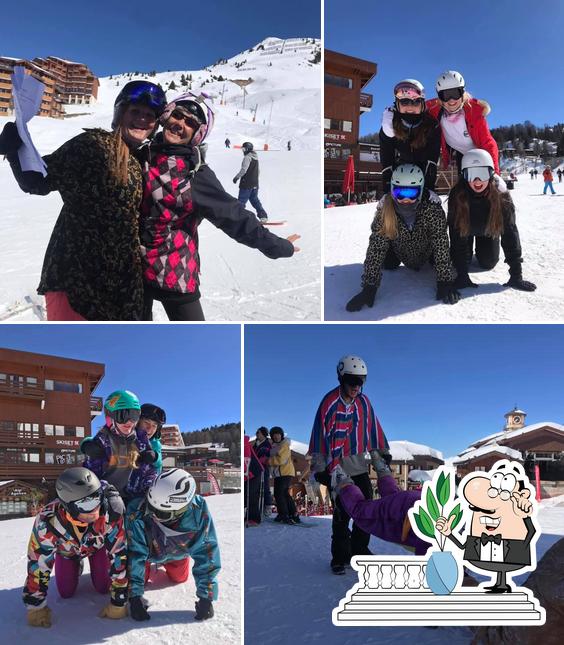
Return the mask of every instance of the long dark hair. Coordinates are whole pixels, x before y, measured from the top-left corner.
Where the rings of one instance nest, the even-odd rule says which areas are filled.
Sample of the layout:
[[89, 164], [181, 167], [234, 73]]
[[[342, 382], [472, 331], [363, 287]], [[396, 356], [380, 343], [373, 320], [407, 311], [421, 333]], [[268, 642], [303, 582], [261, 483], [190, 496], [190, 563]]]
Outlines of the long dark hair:
[[437, 126], [437, 121], [430, 115], [426, 112], [421, 113], [421, 122], [417, 128], [407, 128], [402, 121], [402, 114], [394, 108], [393, 119], [392, 123], [395, 137], [401, 141], [408, 141], [411, 132], [414, 134], [410, 144], [413, 149], [419, 149], [425, 146], [431, 133]]
[[[455, 228], [461, 237], [468, 237], [470, 229], [470, 220], [469, 197], [471, 189], [466, 180], [461, 176], [449, 196], [449, 200], [453, 199], [454, 217], [453, 223]], [[503, 216], [503, 208], [504, 204], [507, 200], [497, 187], [494, 181], [490, 178], [490, 182], [483, 195], [483, 199], [487, 200], [489, 204], [489, 213], [488, 220], [485, 232], [487, 236], [494, 238], [500, 237], [504, 231]]]

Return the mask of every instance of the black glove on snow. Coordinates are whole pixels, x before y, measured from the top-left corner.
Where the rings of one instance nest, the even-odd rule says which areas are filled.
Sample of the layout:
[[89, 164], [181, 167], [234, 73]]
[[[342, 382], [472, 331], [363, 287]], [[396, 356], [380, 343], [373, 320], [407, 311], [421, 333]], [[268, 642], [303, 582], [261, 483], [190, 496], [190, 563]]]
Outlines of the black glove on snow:
[[365, 286], [361, 292], [356, 295], [347, 303], [346, 308], [347, 311], [358, 311], [362, 309], [365, 304], [369, 307], [373, 307], [377, 288], [373, 286]]
[[442, 300], [446, 304], [456, 304], [460, 298], [460, 294], [455, 287], [454, 283], [442, 282], [437, 282], [436, 300]]
[[518, 290], [530, 292], [534, 291], [537, 288], [535, 284], [529, 281], [524, 280], [520, 277], [516, 276], [512, 276], [509, 280], [504, 286], [508, 286]]
[[92, 440], [88, 441], [83, 441], [80, 448], [83, 453], [90, 459], [101, 459], [105, 458], [105, 450], [103, 446], [96, 440]]
[[208, 599], [203, 599], [201, 598], [196, 601], [195, 606], [196, 611], [195, 620], [204, 620], [212, 618], [214, 616], [214, 612], [212, 602]]
[[130, 614], [135, 620], [140, 621], [150, 620], [151, 616], [147, 613], [146, 607], [148, 606], [148, 602], [142, 597], [137, 596], [130, 598], [129, 602]]
[[317, 482], [330, 488], [331, 482], [331, 478], [326, 469], [325, 471], [315, 473], [314, 477]]
[[141, 452], [139, 456], [139, 462], [142, 463], [149, 464], [153, 464], [157, 459], [157, 454], [155, 451], [151, 450], [146, 450], [142, 452]]
[[0, 135], [0, 155], [9, 155], [17, 153], [18, 150], [22, 144], [22, 141], [18, 132], [15, 122], [8, 122], [4, 127], [2, 132]]
[[125, 510], [125, 505], [117, 489], [112, 485], [108, 485], [104, 491], [104, 496], [107, 501], [109, 508], [110, 516], [110, 520], [114, 521], [124, 514]]
[[462, 273], [460, 271], [454, 283], [454, 287], [457, 289], [462, 289], [468, 287], [477, 288], [478, 284], [475, 283], [470, 280], [468, 273]]

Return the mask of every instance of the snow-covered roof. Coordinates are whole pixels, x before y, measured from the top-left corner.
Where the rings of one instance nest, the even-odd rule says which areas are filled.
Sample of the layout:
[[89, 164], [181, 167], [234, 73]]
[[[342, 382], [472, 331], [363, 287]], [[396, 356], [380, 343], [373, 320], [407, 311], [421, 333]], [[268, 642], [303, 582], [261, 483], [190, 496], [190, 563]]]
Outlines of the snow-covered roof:
[[11, 483], [16, 480], [8, 480], [4, 481], [0, 481], [0, 486], [3, 486]]
[[292, 439], [290, 441], [291, 446], [291, 450], [300, 454], [304, 456], [308, 453], [309, 446], [307, 444], [300, 442], [299, 442]]
[[443, 460], [443, 456], [442, 452], [434, 449], [426, 445], [416, 443], [404, 440], [399, 441], [390, 441], [390, 451], [394, 461], [411, 461], [417, 456], [428, 456], [441, 460]]
[[520, 452], [506, 446], [501, 446], [495, 443], [493, 444], [487, 444], [469, 452], [465, 452], [464, 456], [461, 456], [453, 459], [453, 464], [462, 463], [476, 458], [491, 453], [496, 452], [507, 455], [509, 457], [522, 461], [523, 458]]
[[510, 431], [501, 431], [485, 437], [471, 444], [471, 446], [475, 446], [478, 444], [485, 443], [490, 444], [492, 441], [503, 437], [503, 439], [511, 438], [534, 431], [538, 430], [544, 427], [549, 427], [559, 431], [564, 432], [564, 426], [553, 422], [542, 422], [534, 424], [528, 425], [518, 429]]

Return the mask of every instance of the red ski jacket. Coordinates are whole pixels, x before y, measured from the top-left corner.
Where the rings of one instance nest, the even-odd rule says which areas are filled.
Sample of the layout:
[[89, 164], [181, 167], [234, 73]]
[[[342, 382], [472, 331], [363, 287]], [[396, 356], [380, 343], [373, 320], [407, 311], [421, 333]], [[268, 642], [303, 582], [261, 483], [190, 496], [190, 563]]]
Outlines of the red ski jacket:
[[[499, 165], [499, 152], [497, 144], [490, 132], [487, 122], [485, 118], [490, 111], [490, 108], [487, 102], [472, 98], [464, 104], [465, 117], [469, 135], [477, 148], [485, 150], [490, 153], [494, 162], [495, 173], [500, 174]], [[436, 98], [426, 101], [427, 109], [430, 115], [437, 119], [440, 124], [442, 107], [440, 100]], [[443, 161], [444, 167], [447, 167], [450, 161], [450, 156], [448, 147], [441, 128], [441, 156]]]

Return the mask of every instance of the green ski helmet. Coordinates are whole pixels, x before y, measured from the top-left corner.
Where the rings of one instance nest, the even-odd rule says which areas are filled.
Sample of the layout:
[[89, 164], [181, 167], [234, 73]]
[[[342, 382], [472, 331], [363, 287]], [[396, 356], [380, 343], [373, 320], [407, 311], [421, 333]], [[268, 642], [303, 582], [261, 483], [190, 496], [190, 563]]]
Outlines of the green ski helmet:
[[141, 407], [138, 398], [133, 392], [125, 390], [118, 390], [111, 393], [106, 399], [104, 406], [106, 413], [114, 422], [122, 424], [132, 419], [136, 423], [139, 419], [141, 412]]

